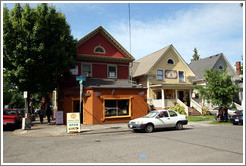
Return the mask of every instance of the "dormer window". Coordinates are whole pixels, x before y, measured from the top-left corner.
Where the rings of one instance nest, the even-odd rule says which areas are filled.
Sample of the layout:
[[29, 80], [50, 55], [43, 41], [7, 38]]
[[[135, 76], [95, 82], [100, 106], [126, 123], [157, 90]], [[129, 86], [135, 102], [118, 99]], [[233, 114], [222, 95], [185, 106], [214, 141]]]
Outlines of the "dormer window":
[[168, 59], [167, 64], [174, 64], [174, 61], [172, 59]]
[[106, 53], [104, 48], [103, 47], [99, 45], [98, 47], [97, 45], [94, 49], [94, 53], [106, 54], [104, 53]]

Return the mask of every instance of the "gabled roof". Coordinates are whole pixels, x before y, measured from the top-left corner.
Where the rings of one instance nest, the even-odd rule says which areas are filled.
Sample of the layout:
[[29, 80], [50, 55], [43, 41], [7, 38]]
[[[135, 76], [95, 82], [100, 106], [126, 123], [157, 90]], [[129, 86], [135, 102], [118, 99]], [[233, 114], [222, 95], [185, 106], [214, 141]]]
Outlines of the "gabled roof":
[[153, 53], [138, 60], [133, 62], [133, 77], [136, 77], [147, 74], [151, 69], [158, 61], [171, 46], [171, 45], [168, 46], [163, 48]]
[[231, 65], [227, 60], [223, 54], [224, 53], [220, 53], [209, 57], [194, 61], [191, 61], [189, 65], [191, 69], [192, 69], [196, 76], [196, 80], [201, 80], [203, 79], [205, 74], [205, 70], [209, 70], [214, 68], [215, 65], [220, 58], [223, 58], [227, 64], [227, 66], [231, 69], [234, 74], [236, 74], [235, 71]]
[[195, 75], [187, 64], [181, 56], [177, 51], [173, 45], [169, 45], [169, 46], [163, 48], [153, 53], [138, 60], [133, 63], [133, 77], [136, 77], [144, 75], [148, 75], [148, 74], [162, 58], [167, 54], [168, 50], [172, 49], [176, 54], [178, 57], [189, 70]]
[[135, 60], [133, 56], [119, 43], [101, 26], [100, 26], [82, 38], [78, 41], [77, 46], [81, 45], [82, 44], [87, 41], [87, 40], [91, 38], [98, 33], [101, 33], [110, 43], [124, 55], [127, 59], [131, 59], [132, 61]]

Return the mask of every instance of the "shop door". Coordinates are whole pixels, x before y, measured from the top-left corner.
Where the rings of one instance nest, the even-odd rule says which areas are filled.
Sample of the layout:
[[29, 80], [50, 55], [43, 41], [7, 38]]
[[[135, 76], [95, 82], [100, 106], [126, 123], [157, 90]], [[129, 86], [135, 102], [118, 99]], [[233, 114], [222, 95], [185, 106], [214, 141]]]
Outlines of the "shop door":
[[[73, 112], [76, 113], [80, 113], [80, 100], [73, 100]], [[81, 108], [80, 121], [82, 125], [83, 123], [83, 102], [81, 102]]]

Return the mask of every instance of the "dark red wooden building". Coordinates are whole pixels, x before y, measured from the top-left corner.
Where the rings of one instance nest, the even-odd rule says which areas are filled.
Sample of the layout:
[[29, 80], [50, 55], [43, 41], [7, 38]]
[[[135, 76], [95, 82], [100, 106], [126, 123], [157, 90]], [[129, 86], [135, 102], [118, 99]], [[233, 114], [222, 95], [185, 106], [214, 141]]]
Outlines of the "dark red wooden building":
[[71, 71], [73, 76], [59, 91], [58, 109], [64, 111], [64, 121], [66, 121], [66, 113], [75, 112], [79, 112], [80, 89], [79, 84], [76, 80], [76, 76], [82, 75], [87, 78], [83, 83], [83, 87], [81, 121], [84, 124], [116, 123], [127, 122], [131, 119], [143, 116], [147, 113], [147, 89], [132, 83], [129, 74], [130, 65], [135, 59], [101, 26], [96, 29], [78, 41], [77, 51], [78, 55], [76, 68]]

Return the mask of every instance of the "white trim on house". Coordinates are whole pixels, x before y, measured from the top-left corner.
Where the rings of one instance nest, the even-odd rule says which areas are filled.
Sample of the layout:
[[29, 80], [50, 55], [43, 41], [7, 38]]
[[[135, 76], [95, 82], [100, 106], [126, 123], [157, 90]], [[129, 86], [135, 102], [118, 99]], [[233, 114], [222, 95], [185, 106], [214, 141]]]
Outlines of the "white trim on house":
[[93, 77], [93, 75], [92, 72], [93, 74], [92, 69], [93, 71], [92, 67], [92, 63], [89, 63], [85, 62], [87, 63], [81, 62], [81, 75], [83, 75], [83, 65], [90, 65], [90, 70], [91, 74], [89, 76], [87, 75], [84, 77]]
[[[175, 62], [172, 58], [168, 58], [167, 62], [165, 62], [169, 65], [175, 65]], [[173, 64], [168, 63], [169, 60], [172, 60], [173, 62]]]
[[[178, 81], [181, 82], [186, 82], [185, 75], [185, 71], [179, 70], [178, 73]], [[181, 81], [179, 76], [179, 72], [183, 72], [184, 74], [184, 81]]]
[[[164, 69], [159, 69], [161, 68], [157, 69], [156, 68], [156, 80], [159, 81], [165, 81], [165, 70]], [[162, 76], [163, 76], [162, 80], [158, 80], [158, 75], [157, 74], [158, 74], [158, 70], [160, 71], [161, 70], [162, 70]]]
[[[103, 48], [100, 44], [99, 46], [96, 46], [93, 51], [94, 53], [105, 54], [106, 54], [106, 52], [104, 48], [104, 46]], [[96, 49], [98, 49], [98, 48], [102, 49], [103, 52], [97, 52]]]
[[[117, 65], [113, 64], [107, 64], [107, 77], [110, 78], [117, 78], [118, 77], [117, 74]], [[110, 77], [109, 74], [109, 67], [115, 67], [115, 77]]]

